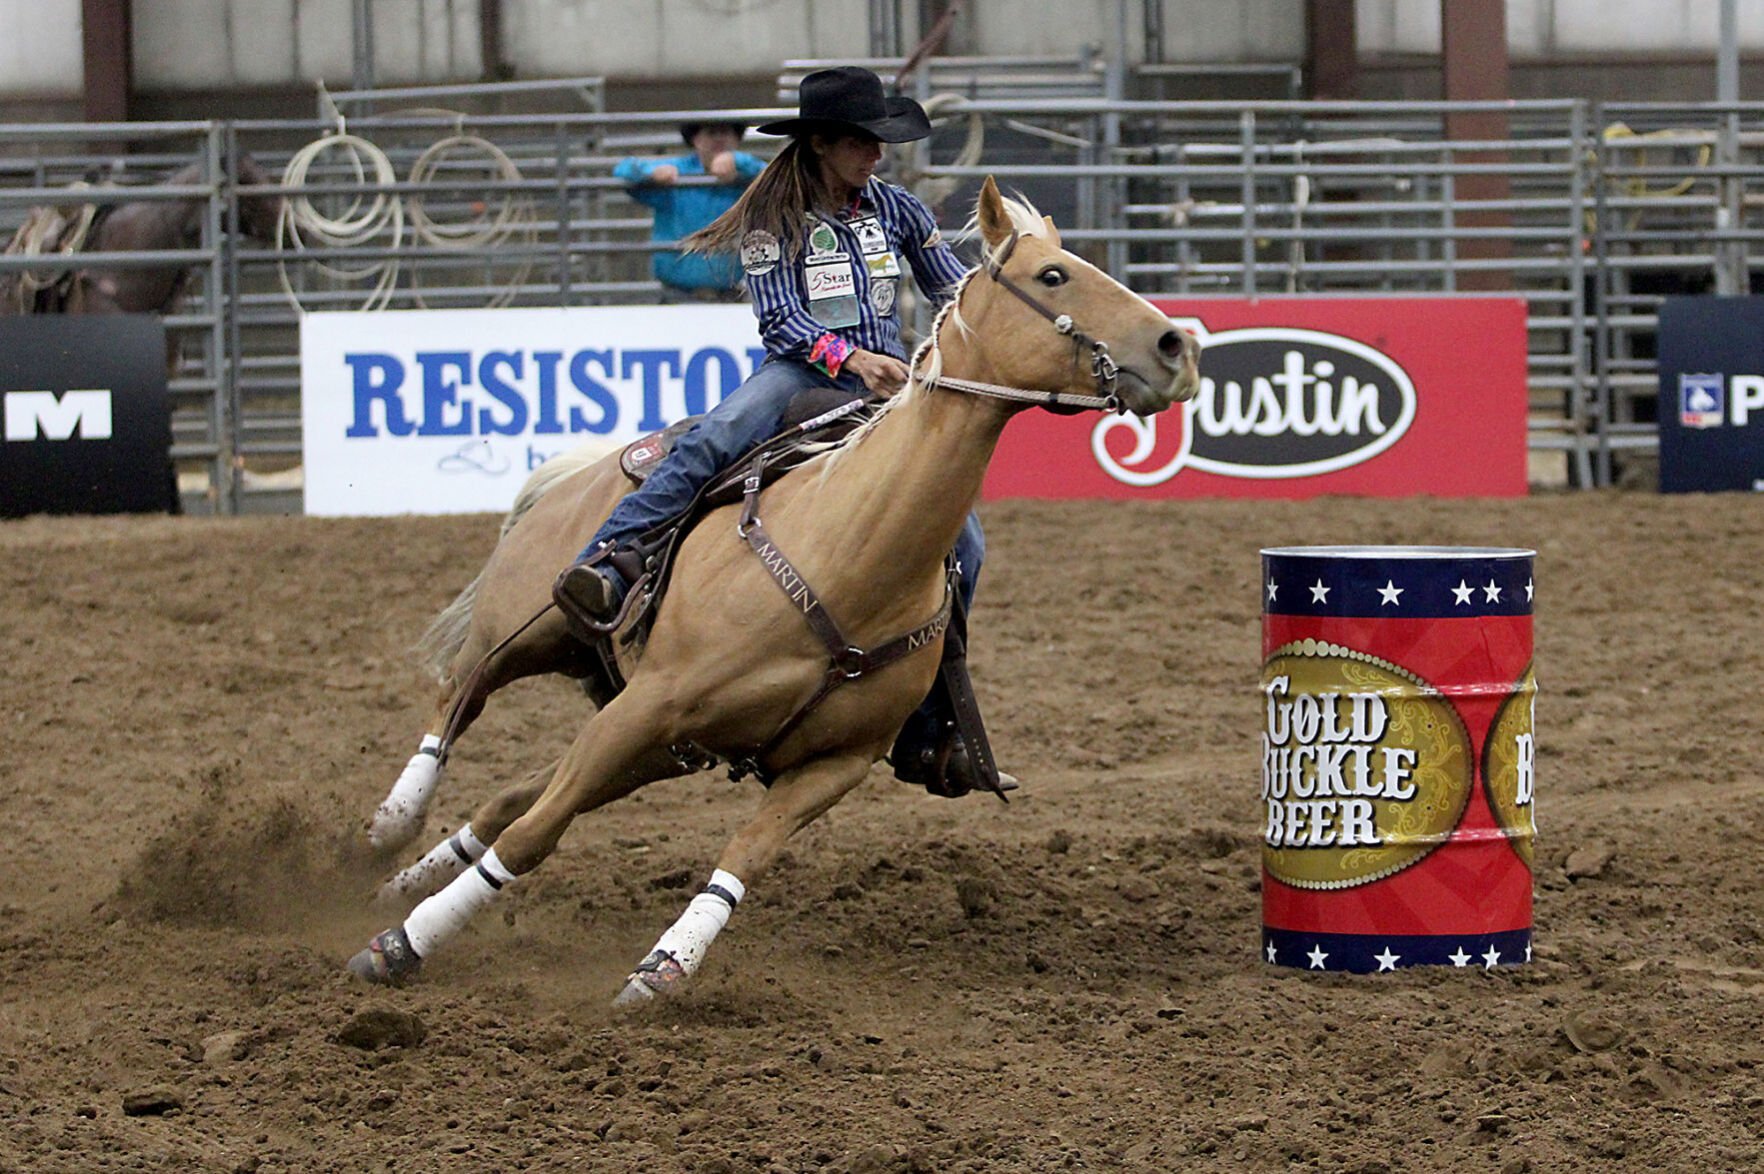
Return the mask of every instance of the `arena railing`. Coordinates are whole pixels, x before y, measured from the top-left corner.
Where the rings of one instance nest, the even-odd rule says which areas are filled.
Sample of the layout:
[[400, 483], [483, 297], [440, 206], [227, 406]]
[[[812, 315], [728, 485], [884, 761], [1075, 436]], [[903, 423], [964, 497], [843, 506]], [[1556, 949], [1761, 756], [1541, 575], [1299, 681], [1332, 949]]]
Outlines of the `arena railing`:
[[[189, 491], [215, 509], [229, 506], [213, 488], [228, 485], [239, 456], [236, 444], [241, 422], [233, 410], [234, 348], [228, 343], [232, 302], [226, 295], [231, 248], [221, 227], [236, 184], [236, 170], [224, 162], [227, 131], [222, 122], [194, 122], [0, 125], [0, 243], [12, 241], [33, 208], [107, 202], [201, 201], [200, 238], [192, 247], [149, 251], [82, 251], [81, 267], [188, 268], [189, 282], [182, 305], [164, 318], [173, 365], [168, 384], [172, 409], [172, 456]], [[46, 281], [69, 268], [64, 262], [21, 254], [0, 256], [0, 286], [33, 271]], [[167, 175], [194, 161], [202, 163], [201, 177], [191, 184], [168, 185]]]
[[[1756, 215], [1748, 194], [1764, 132], [1764, 107], [1595, 107], [1573, 102], [1503, 103], [1509, 130], [1501, 141], [1451, 139], [1447, 119], [1488, 107], [1451, 103], [1125, 102], [1088, 98], [974, 100], [953, 95], [938, 105], [939, 130], [923, 151], [896, 158], [896, 175], [944, 207], [946, 226], [959, 227], [981, 175], [1023, 191], [1061, 222], [1065, 237], [1146, 294], [1193, 298], [1276, 294], [1489, 296], [1489, 283], [1528, 302], [1532, 449], [1574, 485], [1607, 484], [1653, 445], [1651, 337], [1661, 278], [1749, 288]], [[758, 124], [789, 109], [625, 113], [401, 115], [389, 110], [347, 120], [347, 130], [385, 157], [390, 182], [361, 181], [349, 160], [319, 149], [299, 182], [241, 189], [220, 163], [245, 147], [272, 175], [340, 129], [327, 120], [0, 128], [0, 142], [20, 144], [0, 166], [0, 226], [16, 226], [29, 204], [66, 198], [63, 185], [113, 157], [84, 143], [136, 135], [128, 175], [147, 176], [198, 153], [216, 168], [200, 192], [210, 203], [191, 302], [169, 321], [187, 360], [174, 381], [176, 457], [219, 512], [262, 508], [300, 462], [298, 320], [304, 309], [360, 309], [391, 269], [380, 303], [389, 307], [649, 303], [660, 291], [648, 274], [650, 218], [610, 173], [621, 155], [677, 151], [679, 121], [720, 116]], [[285, 195], [334, 216], [378, 195], [408, 212], [404, 233], [300, 250], [224, 240], [218, 230], [230, 200], [254, 193]], [[1459, 190], [1469, 177], [1504, 177], [1503, 199], [1468, 201]], [[480, 144], [439, 158], [413, 183], [411, 172], [444, 139]], [[509, 233], [494, 241], [467, 233], [512, 209]], [[975, 119], [988, 127], [979, 158], [964, 158]], [[352, 282], [325, 273], [318, 260], [370, 274]], [[1466, 211], [1499, 214], [1496, 224], [1465, 224]]]

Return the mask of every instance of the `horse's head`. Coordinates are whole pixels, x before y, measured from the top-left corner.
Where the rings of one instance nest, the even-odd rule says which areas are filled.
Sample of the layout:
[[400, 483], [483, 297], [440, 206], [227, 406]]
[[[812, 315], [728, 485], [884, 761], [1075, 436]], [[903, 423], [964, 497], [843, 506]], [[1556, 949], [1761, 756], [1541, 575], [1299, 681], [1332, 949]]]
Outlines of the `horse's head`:
[[[239, 201], [240, 229], [245, 235], [258, 242], [267, 244], [273, 242], [277, 221], [282, 213], [283, 197], [258, 194], [241, 194]], [[237, 162], [237, 180], [240, 187], [270, 186], [279, 182], [278, 177], [272, 176], [247, 153], [241, 152]]]
[[986, 318], [986, 360], [1001, 384], [1081, 395], [1115, 395], [1125, 408], [1145, 417], [1192, 398], [1199, 391], [1198, 341], [1188, 332], [1175, 328], [1164, 313], [1083, 259], [1063, 249], [1055, 225], [1024, 202], [1004, 199], [989, 175], [981, 189], [975, 217], [986, 248], [982, 269], [969, 284], [984, 301], [963, 309], [965, 319]]

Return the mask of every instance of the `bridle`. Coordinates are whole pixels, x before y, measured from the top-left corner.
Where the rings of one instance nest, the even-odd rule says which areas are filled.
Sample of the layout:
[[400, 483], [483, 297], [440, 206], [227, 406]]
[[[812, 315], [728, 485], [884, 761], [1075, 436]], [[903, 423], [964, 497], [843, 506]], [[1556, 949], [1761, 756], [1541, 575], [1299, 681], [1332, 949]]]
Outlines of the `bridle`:
[[1079, 330], [1070, 315], [1057, 314], [1002, 272], [1020, 238], [1020, 232], [1014, 231], [995, 257], [988, 254], [984, 267], [986, 275], [1051, 323], [1057, 332], [1073, 339], [1075, 365], [1087, 343], [1090, 348], [1092, 376], [1100, 393], [1094, 396], [1018, 388], [940, 376], [930, 383], [935, 387], [1046, 407], [1076, 410], [1101, 410], [1119, 413], [1125, 410], [1116, 391], [1119, 368], [1112, 358], [1106, 343]]

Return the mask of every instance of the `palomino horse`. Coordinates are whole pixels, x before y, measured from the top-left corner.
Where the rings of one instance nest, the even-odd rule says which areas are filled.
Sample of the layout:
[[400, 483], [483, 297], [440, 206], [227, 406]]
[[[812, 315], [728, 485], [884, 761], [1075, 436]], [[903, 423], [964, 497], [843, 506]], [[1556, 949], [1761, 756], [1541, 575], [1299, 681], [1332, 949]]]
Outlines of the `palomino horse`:
[[[753, 498], [708, 514], [683, 541], [671, 590], [621, 693], [605, 701], [549, 775], [505, 791], [381, 892], [408, 897], [439, 888], [350, 961], [350, 970], [371, 981], [401, 983], [512, 881], [539, 866], [575, 818], [657, 781], [704, 765], [710, 756], [733, 762], [757, 758], [769, 785], [753, 818], [728, 842], [707, 885], [629, 977], [618, 1002], [647, 1000], [691, 975], [744, 892], [776, 860], [788, 837], [832, 807], [864, 778], [933, 682], [949, 607], [945, 560], [974, 501], [1003, 427], [1024, 406], [1123, 408], [1148, 416], [1196, 394], [1198, 343], [1148, 303], [1062, 247], [1056, 229], [1025, 204], [1003, 199], [989, 177], [981, 190], [976, 220], [986, 248], [986, 264], [969, 275], [912, 362], [913, 379], [868, 425]], [[510, 528], [461, 602], [469, 611], [469, 630], [459, 631], [435, 726], [375, 818], [371, 834], [382, 847], [407, 842], [417, 829], [450, 740], [477, 714], [489, 692], [522, 675], [579, 668], [581, 650], [547, 602], [552, 579], [630, 484], [611, 459], [552, 483]]]
[[[124, 201], [126, 189], [96, 187], [74, 190], [92, 199], [63, 208], [35, 208], [5, 250], [8, 255], [42, 255], [46, 261], [42, 271], [0, 274], [0, 314], [62, 313], [66, 314], [171, 313], [177, 310], [188, 284], [190, 266], [115, 267], [82, 263], [80, 254], [199, 248], [208, 196], [202, 195], [176, 199]], [[240, 231], [263, 244], [272, 241], [281, 203], [279, 196], [242, 195], [239, 200]], [[237, 181], [245, 187], [275, 183], [252, 158], [240, 156]], [[196, 185], [204, 181], [204, 165], [192, 162], [158, 181], [165, 186]]]

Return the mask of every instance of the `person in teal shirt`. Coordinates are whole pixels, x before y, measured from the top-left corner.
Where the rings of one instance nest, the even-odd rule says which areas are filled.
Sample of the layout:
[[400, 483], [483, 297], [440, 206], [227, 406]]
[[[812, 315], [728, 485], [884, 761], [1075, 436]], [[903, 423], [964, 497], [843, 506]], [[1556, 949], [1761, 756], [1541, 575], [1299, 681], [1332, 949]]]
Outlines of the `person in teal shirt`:
[[[665, 159], [626, 158], [617, 165], [613, 175], [627, 184], [629, 196], [654, 210], [652, 241], [674, 243], [713, 222], [737, 201], [746, 185], [764, 169], [764, 161], [736, 149], [747, 127], [735, 122], [689, 122], [680, 126], [682, 138], [692, 149], [691, 154]], [[743, 269], [735, 253], [687, 254], [672, 249], [653, 252], [651, 272], [663, 286], [663, 301], [699, 300], [738, 301], [743, 297]], [[717, 182], [710, 184], [679, 184], [682, 177], [709, 176]]]

